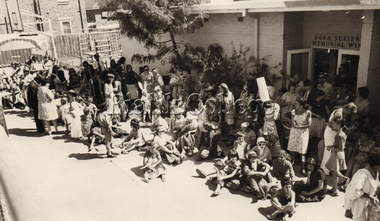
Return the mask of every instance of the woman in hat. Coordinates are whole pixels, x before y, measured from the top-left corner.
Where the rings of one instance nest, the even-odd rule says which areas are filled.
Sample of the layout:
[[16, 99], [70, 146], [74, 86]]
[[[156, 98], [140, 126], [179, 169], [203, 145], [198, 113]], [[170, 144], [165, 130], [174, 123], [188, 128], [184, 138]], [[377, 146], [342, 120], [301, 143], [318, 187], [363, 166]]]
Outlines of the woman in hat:
[[114, 93], [117, 89], [113, 87], [114, 75], [110, 73], [108, 73], [106, 77], [106, 81], [104, 85], [104, 92], [107, 105], [107, 110], [109, 114], [111, 114], [113, 123], [114, 122], [116, 122], [116, 124], [119, 124], [120, 112], [120, 111], [117, 99]]
[[38, 106], [38, 119], [42, 120], [45, 124], [46, 130], [49, 134], [52, 134], [50, 127], [50, 122], [52, 122], [54, 126], [55, 130], [56, 131], [52, 133], [55, 134], [59, 134], [57, 122], [58, 114], [57, 107], [54, 101], [54, 96], [53, 92], [49, 89], [49, 80], [45, 79], [44, 78], [41, 82], [41, 86], [39, 87], [37, 92]]

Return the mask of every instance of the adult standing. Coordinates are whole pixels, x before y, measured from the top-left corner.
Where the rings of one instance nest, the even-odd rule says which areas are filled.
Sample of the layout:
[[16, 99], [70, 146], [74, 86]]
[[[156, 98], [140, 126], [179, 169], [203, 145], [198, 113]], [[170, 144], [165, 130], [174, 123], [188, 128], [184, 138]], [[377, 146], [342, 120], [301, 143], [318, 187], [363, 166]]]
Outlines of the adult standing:
[[79, 74], [72, 68], [69, 71], [69, 88], [72, 89], [78, 94], [80, 93], [81, 85], [81, 78]]
[[318, 78], [318, 83], [317, 88], [318, 90], [322, 90], [325, 94], [323, 98], [323, 100], [330, 101], [331, 97], [332, 98], [334, 90], [333, 86], [329, 83], [328, 83], [326, 79], [328, 77], [323, 73], [319, 73]]
[[105, 67], [103, 61], [100, 60], [100, 57], [98, 53], [97, 52], [94, 56], [95, 59], [93, 63], [93, 66], [95, 70], [96, 71], [100, 73], [102, 73], [105, 69]]
[[42, 120], [39, 119], [38, 116], [39, 115], [38, 110], [38, 99], [37, 92], [41, 82], [41, 80], [39, 76], [37, 76], [30, 82], [27, 89], [27, 93], [28, 107], [32, 109], [33, 111], [35, 121], [36, 125], [37, 132], [41, 133], [45, 132], [44, 126]]
[[323, 152], [323, 156], [321, 162], [321, 167], [328, 176], [330, 171], [326, 168], [325, 164], [330, 157], [331, 152], [327, 150], [326, 150], [328, 146], [335, 146], [335, 139], [337, 134], [339, 130], [342, 125], [347, 125], [349, 123], [347, 119], [349, 119], [351, 115], [351, 114], [356, 112], [356, 105], [351, 102], [351, 103], [346, 104], [343, 108], [338, 109], [332, 112], [327, 126], [324, 132], [324, 138], [325, 148]]
[[282, 71], [282, 76], [289, 80], [291, 83], [295, 85], [295, 92], [301, 96], [303, 95], [305, 90], [304, 83], [300, 77], [299, 74], [294, 74], [294, 76], [292, 77], [288, 75], [283, 72]]
[[132, 66], [129, 64], [127, 64], [126, 67], [126, 71], [122, 76], [121, 82], [122, 84], [123, 94], [129, 99], [128, 106], [130, 107], [131, 103], [140, 97], [139, 96], [138, 82], [142, 80], [141, 79], [139, 75], [135, 72], [132, 70]]
[[42, 120], [45, 124], [46, 129], [49, 134], [51, 134], [50, 123], [52, 121], [55, 128], [55, 132], [52, 133], [57, 134], [58, 134], [57, 121], [58, 116], [57, 107], [54, 100], [54, 96], [53, 92], [49, 89], [50, 84], [45, 80], [46, 79], [42, 80], [41, 85], [38, 89], [37, 91], [38, 105], [38, 119]]
[[348, 186], [345, 193], [345, 203], [344, 205], [347, 210], [350, 210], [350, 212], [346, 211], [346, 216], [350, 217], [349, 214], [352, 213], [352, 219], [359, 221], [374, 221], [379, 219], [372, 219], [370, 212], [372, 207], [379, 207], [379, 201], [375, 194], [379, 186], [380, 159], [380, 148], [376, 147], [369, 155], [368, 164], [365, 168], [361, 169], [354, 175], [352, 180]]
[[352, 122], [356, 119], [361, 119], [366, 122], [367, 117], [368, 118], [370, 110], [370, 103], [368, 99], [369, 91], [367, 87], [360, 87], [362, 88], [358, 88], [357, 94], [357, 98], [354, 101], [354, 103], [357, 107], [357, 111], [356, 113], [352, 115], [351, 122]]
[[234, 97], [232, 93], [229, 89], [227, 85], [225, 83], [221, 83], [219, 87], [221, 92], [220, 96], [220, 100], [222, 115], [225, 125], [224, 129], [223, 134], [224, 139], [223, 140], [227, 142], [227, 146], [233, 142], [231, 137], [230, 135], [230, 131], [232, 130], [234, 122]]
[[292, 127], [290, 131], [289, 140], [288, 151], [290, 151], [292, 156], [292, 160], [296, 159], [295, 158], [295, 153], [301, 154], [301, 171], [304, 176], [306, 176], [305, 160], [306, 162], [305, 156], [307, 152], [309, 140], [309, 127], [310, 129], [312, 119], [311, 116], [312, 115], [310, 111], [303, 108], [300, 100], [297, 100], [294, 105], [295, 109], [291, 111], [292, 115]]
[[280, 100], [281, 114], [281, 118], [283, 122], [286, 121], [286, 114], [292, 111], [295, 101], [300, 97], [298, 93], [295, 92], [295, 84], [293, 83], [289, 83], [288, 90], [288, 92], [284, 93]]
[[114, 93], [117, 89], [116, 89], [113, 87], [114, 75], [110, 73], [108, 73], [107, 76], [106, 81], [104, 85], [104, 92], [106, 100], [107, 108], [109, 114], [111, 114], [113, 120], [115, 120], [120, 114], [120, 110], [119, 108], [117, 99]]
[[149, 66], [145, 65], [143, 68], [144, 71], [141, 74], [142, 82], [143, 86], [146, 81], [146, 89], [149, 95], [153, 93], [153, 84], [154, 78], [153, 73], [149, 71]]

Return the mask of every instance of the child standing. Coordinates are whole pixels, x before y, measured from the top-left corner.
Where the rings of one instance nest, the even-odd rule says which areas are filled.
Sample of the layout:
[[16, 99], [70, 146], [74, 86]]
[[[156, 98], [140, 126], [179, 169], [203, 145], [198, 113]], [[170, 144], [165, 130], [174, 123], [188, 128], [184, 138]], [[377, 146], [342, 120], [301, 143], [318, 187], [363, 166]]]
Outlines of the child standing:
[[91, 127], [93, 123], [93, 117], [91, 116], [89, 108], [85, 107], [83, 111], [84, 113], [85, 114], [81, 116], [82, 129], [82, 133], [84, 137], [86, 137], [90, 134], [91, 130]]
[[79, 139], [83, 139], [82, 128], [81, 121], [81, 117], [83, 114], [83, 110], [81, 105], [76, 101], [75, 96], [76, 94], [74, 90], [70, 90], [69, 93], [69, 100], [70, 104], [69, 115], [70, 113], [72, 119], [71, 122], [71, 137], [74, 138]]
[[93, 98], [94, 97], [88, 96], [84, 102], [85, 103], [85, 107], [87, 107], [88, 108], [93, 119], [95, 119], [95, 117], [97, 113], [97, 108], [96, 106], [93, 102]]
[[69, 115], [70, 103], [69, 105], [68, 100], [66, 97], [62, 97], [64, 98], [61, 98], [61, 106], [59, 108], [59, 112], [62, 120], [65, 125], [66, 129], [66, 133], [68, 134], [70, 133], [71, 115]]
[[245, 154], [250, 148], [249, 144], [245, 141], [245, 135], [240, 131], [236, 133], [237, 139], [234, 143], [234, 145], [233, 149], [238, 153], [239, 157], [239, 159], [244, 160], [245, 158]]

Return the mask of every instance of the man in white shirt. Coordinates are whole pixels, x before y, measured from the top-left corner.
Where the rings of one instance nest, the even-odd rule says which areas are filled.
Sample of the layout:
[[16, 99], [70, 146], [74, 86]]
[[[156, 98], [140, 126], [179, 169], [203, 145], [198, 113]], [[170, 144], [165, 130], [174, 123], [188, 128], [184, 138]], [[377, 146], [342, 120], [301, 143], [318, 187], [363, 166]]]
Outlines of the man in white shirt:
[[318, 82], [317, 89], [320, 90], [324, 91], [325, 94], [323, 98], [325, 100], [330, 100], [334, 91], [334, 89], [332, 85], [326, 81], [326, 75], [324, 73], [320, 73], [318, 76]]

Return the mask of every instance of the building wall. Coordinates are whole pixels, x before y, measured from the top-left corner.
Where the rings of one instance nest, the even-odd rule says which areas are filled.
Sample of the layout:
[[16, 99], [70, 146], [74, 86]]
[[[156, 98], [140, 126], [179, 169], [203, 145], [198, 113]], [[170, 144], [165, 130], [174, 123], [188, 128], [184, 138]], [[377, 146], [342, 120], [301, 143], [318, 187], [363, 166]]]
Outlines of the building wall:
[[371, 102], [371, 114], [375, 115], [378, 117], [380, 117], [379, 109], [380, 111], [380, 103], [378, 102], [380, 99], [380, 93], [379, 95], [378, 90], [380, 83], [380, 61], [379, 63], [380, 53], [380, 10], [373, 11], [369, 11], [365, 14], [367, 19], [363, 25], [363, 32], [370, 37], [369, 43], [370, 41], [369, 56], [370, 57], [364, 56], [359, 59], [368, 60], [368, 69], [366, 69], [366, 73], [368, 73], [367, 81], [366, 84], [358, 85], [359, 86], [367, 86], [370, 92], [369, 95], [369, 99]]
[[[272, 67], [283, 61], [283, 42], [284, 30], [283, 26], [284, 20], [284, 13], [269, 13], [249, 14], [244, 17], [244, 22], [238, 22], [238, 17], [242, 15], [238, 13], [224, 14], [210, 14], [209, 21], [205, 23], [204, 27], [196, 31], [192, 34], [184, 34], [176, 37], [177, 41], [180, 42], [190, 43], [194, 46], [201, 46], [206, 48], [213, 43], [219, 43], [223, 48], [226, 55], [231, 55], [232, 49], [231, 42], [233, 42], [235, 48], [239, 50], [239, 44], [244, 44], [244, 47], [250, 47], [251, 49], [248, 55], [254, 55], [254, 17], [259, 18], [258, 42], [259, 48], [259, 57], [271, 55], [270, 56], [267, 61], [268, 65]], [[125, 37], [122, 41], [123, 57], [124, 55], [129, 62], [134, 52], [147, 54], [148, 52], [144, 47], [135, 40], [131, 40]], [[169, 69], [169, 65], [163, 66], [158, 61], [149, 66], [158, 68], [164, 72]], [[282, 67], [280, 66], [271, 70], [272, 72], [278, 75]], [[162, 36], [160, 40], [164, 41], [168, 39], [168, 36]], [[139, 64], [134, 64], [133, 67], [137, 72]], [[149, 53], [153, 54], [156, 52], [151, 49]]]
[[[304, 30], [303, 43], [303, 48], [313, 47], [312, 43], [315, 39], [315, 35], [322, 36], [332, 36], [336, 35], [341, 36], [361, 36], [362, 21], [363, 11], [330, 11], [328, 12], [305, 12], [303, 30]], [[325, 48], [335, 48], [330, 46]], [[322, 48], [324, 46], [317, 46]]]
[[[39, 0], [40, 4], [41, 15], [47, 17], [51, 18], [52, 22], [53, 32], [54, 35], [62, 34], [61, 25], [60, 21], [65, 20], [71, 20], [72, 33], [82, 33], [82, 29], [79, 11], [79, 7], [78, 0], [68, 0], [70, 4], [64, 5], [58, 5], [56, 0]], [[28, 11], [34, 14], [33, 0], [18, 0], [20, 9]], [[87, 22], [85, 8], [85, 4], [84, 0], [80, 0], [81, 6], [84, 31], [88, 33], [87, 26]], [[28, 16], [23, 16], [23, 22], [33, 22], [35, 21], [32, 17]]]
[[[284, 36], [283, 57], [283, 70], [286, 72], [287, 68], [287, 51], [290, 50], [303, 48], [303, 34], [304, 12], [288, 12], [284, 13]], [[286, 85], [285, 79], [282, 83], [282, 86], [285, 87]], [[291, 74], [292, 73], [285, 73], [287, 74]]]

